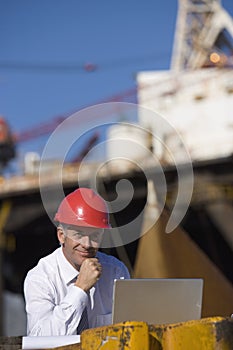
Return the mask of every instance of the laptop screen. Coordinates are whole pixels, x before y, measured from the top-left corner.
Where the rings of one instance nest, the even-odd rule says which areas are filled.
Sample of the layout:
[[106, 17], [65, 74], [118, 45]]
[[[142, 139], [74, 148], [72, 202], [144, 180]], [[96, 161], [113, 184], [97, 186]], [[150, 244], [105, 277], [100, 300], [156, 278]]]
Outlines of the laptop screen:
[[201, 317], [202, 298], [203, 288], [203, 280], [198, 278], [196, 279], [188, 279], [180, 278], [178, 279], [142, 279], [114, 280], [114, 286], [113, 301], [112, 320], [113, 324], [128, 321], [143, 321], [149, 324], [159, 324], [184, 322], [190, 320], [200, 319]]

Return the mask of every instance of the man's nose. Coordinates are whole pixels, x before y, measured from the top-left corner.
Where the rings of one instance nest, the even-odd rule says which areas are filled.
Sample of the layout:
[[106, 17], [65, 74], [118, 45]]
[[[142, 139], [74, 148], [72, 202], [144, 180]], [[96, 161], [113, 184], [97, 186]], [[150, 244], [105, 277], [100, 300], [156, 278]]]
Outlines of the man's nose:
[[88, 235], [84, 235], [83, 237], [82, 235], [81, 244], [82, 246], [86, 248], [90, 247], [91, 245], [91, 241], [89, 236]]

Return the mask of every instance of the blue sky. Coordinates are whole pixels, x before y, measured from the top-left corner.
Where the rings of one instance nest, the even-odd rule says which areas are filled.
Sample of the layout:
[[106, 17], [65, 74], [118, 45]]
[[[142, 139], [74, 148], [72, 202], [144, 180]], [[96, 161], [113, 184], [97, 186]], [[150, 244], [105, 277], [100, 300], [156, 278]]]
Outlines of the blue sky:
[[[60, 115], [68, 115], [83, 107], [97, 103], [121, 92], [127, 91], [136, 85], [135, 76], [138, 71], [168, 69], [170, 65], [177, 9], [177, 0], [128, 0], [120, 1], [104, 0], [100, 1], [58, 0], [7, 0], [0, 2], [0, 42], [1, 46], [0, 61], [0, 99], [1, 105], [0, 112], [9, 122], [12, 129], [16, 132], [21, 132], [49, 121]], [[223, 5], [233, 14], [233, 0], [224, 0]], [[96, 64], [96, 69], [92, 72], [88, 72], [84, 68], [87, 63]], [[38, 140], [28, 142], [25, 148], [35, 150]]]

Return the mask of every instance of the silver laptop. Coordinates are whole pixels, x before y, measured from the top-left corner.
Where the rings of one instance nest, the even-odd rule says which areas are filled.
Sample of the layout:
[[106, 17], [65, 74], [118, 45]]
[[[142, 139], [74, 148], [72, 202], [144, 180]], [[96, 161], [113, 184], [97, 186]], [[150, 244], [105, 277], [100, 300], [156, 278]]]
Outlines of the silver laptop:
[[182, 279], [132, 279], [124, 280], [122, 279], [114, 281], [112, 320], [113, 324], [128, 321], [143, 321], [149, 324], [159, 324], [184, 322], [190, 320], [201, 319], [203, 284], [203, 279]]

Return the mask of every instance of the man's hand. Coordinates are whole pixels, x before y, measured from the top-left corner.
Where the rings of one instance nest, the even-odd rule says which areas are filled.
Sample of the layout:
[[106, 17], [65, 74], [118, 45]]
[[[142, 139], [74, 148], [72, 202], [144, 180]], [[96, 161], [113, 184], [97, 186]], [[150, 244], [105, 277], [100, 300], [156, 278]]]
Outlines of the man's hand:
[[86, 292], [90, 290], [89, 289], [93, 287], [93, 285], [97, 282], [101, 275], [102, 269], [101, 265], [98, 260], [97, 258], [89, 258], [85, 260], [84, 260], [80, 268], [79, 276], [78, 277], [75, 283], [75, 285], [82, 289]]

